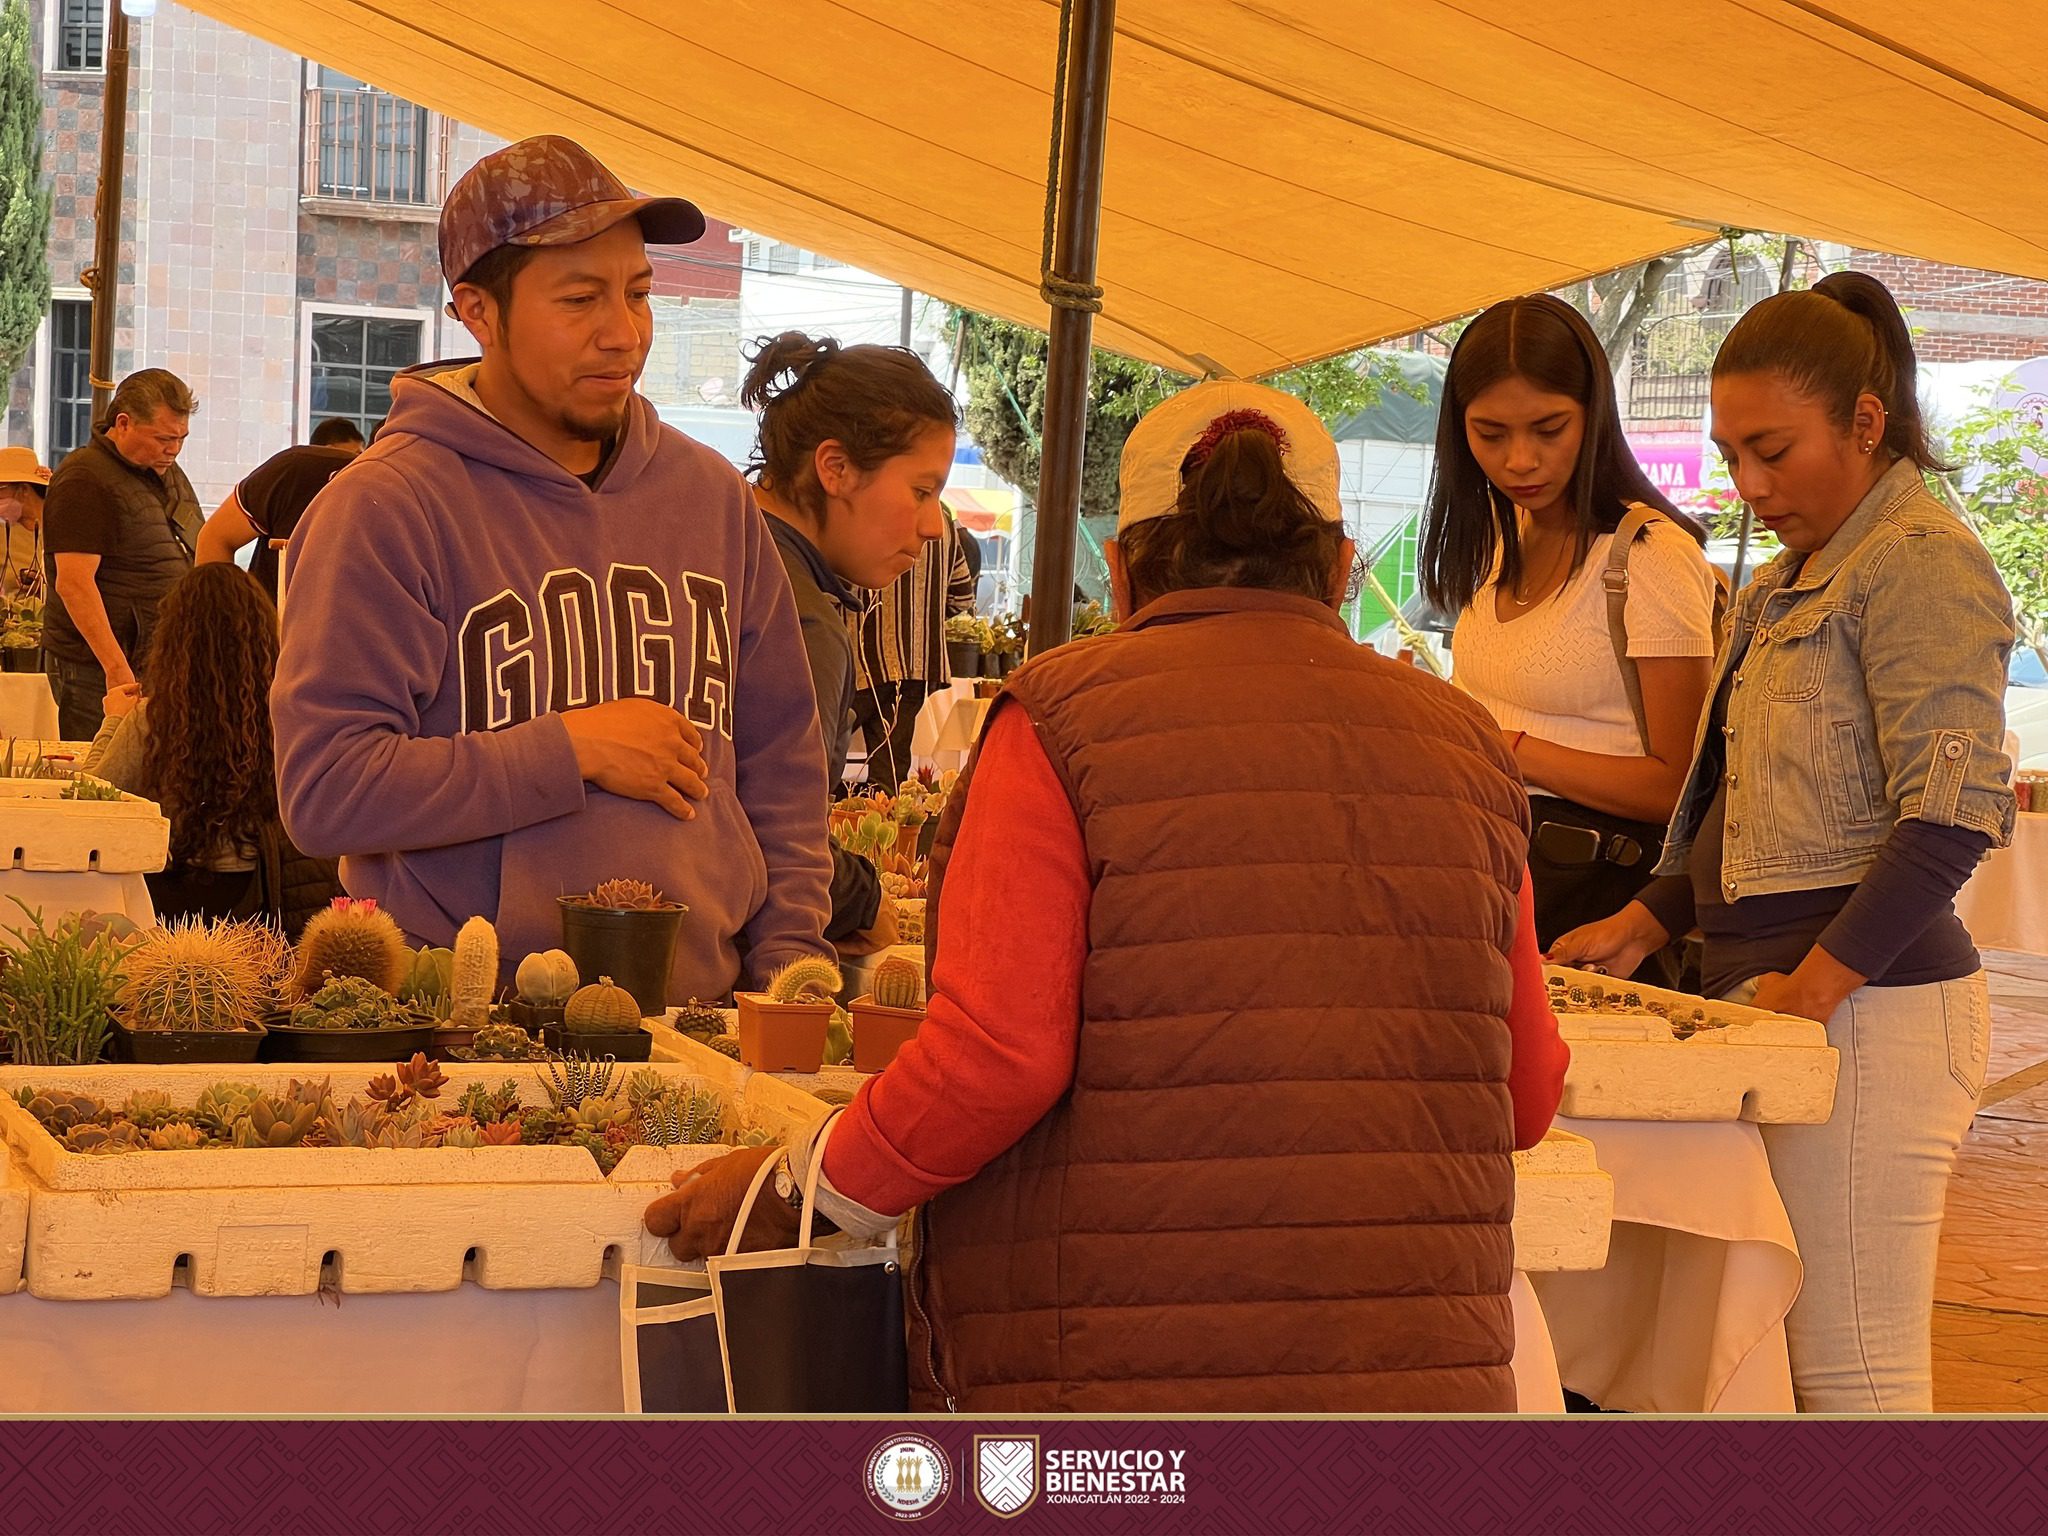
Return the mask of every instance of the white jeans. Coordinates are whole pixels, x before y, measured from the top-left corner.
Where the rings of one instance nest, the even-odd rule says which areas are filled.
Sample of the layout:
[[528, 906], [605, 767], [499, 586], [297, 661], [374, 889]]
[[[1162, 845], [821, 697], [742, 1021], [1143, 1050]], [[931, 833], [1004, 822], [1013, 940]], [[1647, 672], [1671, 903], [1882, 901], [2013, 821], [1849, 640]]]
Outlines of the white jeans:
[[[1802, 1412], [1931, 1412], [1931, 1314], [1946, 1186], [1960, 1141], [1970, 1126], [1984, 1083], [1991, 1023], [1986, 979], [1982, 971], [1963, 980], [1913, 987], [1864, 987], [1853, 994], [1827, 1023], [1828, 1038], [1841, 1057], [1832, 1118], [1820, 1126], [1768, 1125], [1760, 1127], [1775, 1183], [1786, 1206], [1805, 1269], [1804, 1286], [1785, 1324], [1798, 1403]], [[1755, 984], [1745, 982], [1728, 1000], [1745, 1002]]]

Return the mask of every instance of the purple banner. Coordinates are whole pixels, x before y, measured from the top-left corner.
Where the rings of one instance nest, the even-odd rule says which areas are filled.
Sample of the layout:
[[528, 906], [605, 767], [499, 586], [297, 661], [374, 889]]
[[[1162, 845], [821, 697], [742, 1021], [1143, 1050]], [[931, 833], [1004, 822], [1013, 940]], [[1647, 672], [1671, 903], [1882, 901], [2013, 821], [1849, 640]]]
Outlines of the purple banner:
[[217, 1533], [565, 1533], [1040, 1532], [1485, 1533], [1895, 1533], [1983, 1536], [2048, 1529], [2048, 1425], [2038, 1421], [1633, 1421], [1611, 1418], [1562, 1421], [810, 1421], [8, 1422], [0, 1432], [0, 1531], [211, 1536]]

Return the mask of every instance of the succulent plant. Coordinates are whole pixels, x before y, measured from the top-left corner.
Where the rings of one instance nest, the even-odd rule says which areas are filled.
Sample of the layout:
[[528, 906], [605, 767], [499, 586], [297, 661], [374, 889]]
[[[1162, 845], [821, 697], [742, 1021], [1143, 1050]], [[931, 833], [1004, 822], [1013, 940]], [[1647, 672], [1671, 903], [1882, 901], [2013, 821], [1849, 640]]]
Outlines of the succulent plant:
[[109, 920], [97, 915], [73, 913], [45, 922], [40, 911], [12, 898], [27, 919], [22, 926], [3, 928], [10, 961], [0, 972], [0, 1043], [17, 1066], [82, 1065], [99, 1060], [120, 986], [119, 967], [126, 943]]
[[586, 900], [589, 905], [612, 910], [657, 910], [669, 905], [663, 899], [662, 894], [648, 883], [629, 879], [613, 879], [601, 883], [590, 892]]
[[555, 1007], [563, 1005], [576, 990], [580, 980], [574, 960], [564, 950], [555, 949], [526, 956], [517, 969], [514, 980], [519, 997], [528, 1004], [538, 1007]]
[[302, 1143], [320, 1122], [321, 1110], [317, 1104], [305, 1104], [292, 1101], [279, 1102], [260, 1096], [251, 1102], [245, 1114], [234, 1123], [233, 1136], [236, 1147], [284, 1147]]
[[579, 1128], [571, 1133], [569, 1140], [571, 1145], [583, 1148], [596, 1160], [602, 1172], [608, 1175], [614, 1170], [621, 1155], [620, 1151], [600, 1134], [589, 1129]]
[[458, 932], [454, 948], [450, 1020], [457, 1027], [474, 1029], [488, 1022], [490, 1004], [497, 991], [499, 948], [496, 931], [489, 921], [477, 915], [467, 920]]
[[527, 1145], [543, 1145], [555, 1143], [564, 1128], [564, 1117], [558, 1109], [530, 1107], [520, 1111], [515, 1121], [509, 1120], [504, 1124], [517, 1124], [519, 1131], [518, 1142]]
[[262, 1090], [253, 1084], [223, 1081], [209, 1085], [198, 1095], [193, 1112], [193, 1119], [218, 1136], [225, 1137], [232, 1134], [234, 1123], [244, 1115], [253, 1101], [263, 1096]]
[[442, 1133], [441, 1143], [444, 1147], [465, 1148], [475, 1148], [483, 1145], [483, 1130], [471, 1122], [450, 1127]]
[[693, 999], [678, 1011], [674, 1025], [678, 1032], [697, 1040], [706, 1042], [726, 1032], [727, 1024], [723, 1014], [719, 1009]]
[[183, 1123], [175, 1123], [162, 1126], [147, 1133], [146, 1141], [149, 1149], [157, 1151], [178, 1151], [199, 1150], [209, 1145], [209, 1139], [204, 1132], [195, 1126]]
[[461, 1094], [456, 1103], [456, 1111], [483, 1126], [517, 1115], [520, 1108], [520, 1098], [517, 1084], [508, 1078], [496, 1090], [482, 1083], [472, 1083]]
[[716, 1093], [677, 1088], [640, 1106], [640, 1139], [649, 1145], [662, 1146], [711, 1143], [723, 1140], [725, 1107]]
[[398, 1063], [393, 1074], [380, 1074], [369, 1081], [366, 1092], [370, 1098], [382, 1102], [389, 1111], [395, 1112], [413, 1103], [436, 1098], [448, 1080], [438, 1064], [428, 1060], [424, 1053], [416, 1053], [409, 1061]]
[[875, 966], [871, 983], [871, 997], [877, 1006], [912, 1011], [923, 1009], [925, 1002], [923, 966], [906, 956], [891, 955], [884, 958]]
[[414, 1021], [414, 1017], [396, 997], [362, 976], [348, 975], [327, 981], [312, 996], [292, 1009], [291, 1022], [295, 1028], [368, 1029], [399, 1027]]
[[632, 1110], [615, 1097], [585, 1100], [565, 1113], [571, 1128], [585, 1128], [601, 1132], [606, 1128], [627, 1118]]
[[299, 964], [292, 983], [293, 996], [304, 999], [320, 991], [331, 978], [363, 978], [384, 994], [395, 994], [407, 975], [407, 950], [402, 933], [391, 917], [378, 909], [374, 900], [354, 900], [344, 897], [309, 919], [299, 942]]
[[631, 993], [615, 985], [608, 976], [575, 991], [566, 1004], [564, 1017], [567, 1028], [575, 1032], [626, 1033], [638, 1029], [641, 1023], [641, 1009]]
[[779, 1004], [789, 1004], [804, 1001], [830, 1001], [842, 990], [843, 980], [837, 967], [823, 957], [804, 957], [791, 962], [776, 972], [770, 981], [767, 990], [772, 1001]]
[[660, 1097], [670, 1090], [670, 1079], [653, 1067], [643, 1067], [630, 1074], [625, 1083], [625, 1094], [630, 1105], [637, 1109], [648, 1101]]
[[158, 1090], [139, 1089], [132, 1092], [121, 1108], [120, 1117], [147, 1131], [167, 1124], [178, 1118], [179, 1112], [169, 1094]]
[[449, 1019], [452, 1008], [451, 995], [455, 963], [454, 950], [443, 947], [424, 947], [411, 952], [406, 974], [397, 991], [398, 998], [441, 1020]]
[[508, 1120], [480, 1127], [480, 1144], [487, 1146], [519, 1145], [522, 1141], [522, 1126], [518, 1120]]
[[68, 1151], [93, 1155], [113, 1155], [143, 1150], [142, 1134], [132, 1123], [116, 1120], [110, 1127], [93, 1124], [77, 1124], [64, 1134], [63, 1141]]
[[74, 776], [60, 793], [60, 799], [76, 801], [120, 801], [123, 797], [122, 791], [111, 783], [93, 776], [81, 773]]
[[209, 922], [202, 918], [185, 918], [146, 932], [121, 960], [122, 985], [115, 1010], [130, 1030], [239, 1031], [254, 1029], [275, 999], [275, 980], [269, 969], [273, 952], [262, 926], [229, 921]]
[[89, 1095], [52, 1087], [35, 1093], [26, 1107], [44, 1127], [60, 1138], [76, 1126], [97, 1122], [106, 1116], [106, 1111], [98, 1099]]
[[352, 1100], [322, 1116], [320, 1126], [329, 1145], [335, 1147], [367, 1148], [374, 1145], [377, 1132], [385, 1117], [381, 1105], [363, 1105], [360, 1101]]
[[538, 1042], [524, 1029], [516, 1025], [492, 1022], [477, 1029], [472, 1039], [471, 1052], [479, 1060], [528, 1060], [545, 1054]]
[[604, 1097], [609, 1093], [617, 1062], [611, 1057], [597, 1059], [573, 1054], [551, 1059], [546, 1063], [542, 1083], [556, 1111], [572, 1110], [587, 1099]]
[[837, 1066], [849, 1064], [853, 1053], [852, 1022], [847, 1010], [835, 1005], [829, 1018], [822, 1060], [823, 1064]]
[[739, 1138], [736, 1144], [743, 1148], [753, 1148], [775, 1144], [774, 1132], [763, 1126], [755, 1126], [744, 1132]]
[[740, 1052], [739, 1042], [737, 1034], [727, 1033], [707, 1042], [709, 1048], [734, 1060], [738, 1060]]

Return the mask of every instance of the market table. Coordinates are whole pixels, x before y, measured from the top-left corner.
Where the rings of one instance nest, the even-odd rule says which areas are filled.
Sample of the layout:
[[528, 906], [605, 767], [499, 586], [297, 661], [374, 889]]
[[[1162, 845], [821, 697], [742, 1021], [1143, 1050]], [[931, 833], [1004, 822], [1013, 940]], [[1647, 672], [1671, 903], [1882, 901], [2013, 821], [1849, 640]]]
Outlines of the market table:
[[1563, 1385], [1610, 1409], [1644, 1412], [1760, 1414], [1796, 1411], [1783, 1325], [1804, 1277], [1790, 1223], [1773, 1183], [1758, 1127], [1748, 1122], [1663, 1122], [1559, 1118], [1555, 1124], [1595, 1143], [1599, 1164], [1614, 1180], [1614, 1216], [1607, 1264], [1601, 1270], [1533, 1275]]
[[54, 742], [59, 735], [57, 706], [46, 675], [38, 673], [0, 673], [0, 737]]
[[2011, 846], [1990, 853], [1958, 894], [1955, 910], [1978, 947], [2048, 955], [2048, 813], [2019, 813]]
[[155, 913], [145, 877], [141, 873], [44, 872], [0, 868], [0, 948], [13, 947], [4, 930], [20, 927], [27, 920], [16, 899], [31, 910], [40, 912], [46, 923], [71, 912], [91, 911], [125, 916], [143, 929], [155, 925]]

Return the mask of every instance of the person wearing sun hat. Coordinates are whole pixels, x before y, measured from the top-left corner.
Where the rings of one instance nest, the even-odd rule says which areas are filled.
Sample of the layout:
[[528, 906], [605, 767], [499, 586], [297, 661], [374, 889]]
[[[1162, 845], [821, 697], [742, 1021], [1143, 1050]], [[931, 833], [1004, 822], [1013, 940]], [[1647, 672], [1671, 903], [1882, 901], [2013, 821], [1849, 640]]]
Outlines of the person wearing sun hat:
[[11, 598], [41, 590], [40, 543], [43, 507], [51, 472], [40, 463], [33, 449], [23, 446], [0, 447], [0, 526], [0, 538], [4, 538], [4, 556], [0, 556], [0, 595]]
[[305, 853], [340, 857], [350, 893], [377, 899], [414, 938], [443, 946], [472, 914], [495, 921], [507, 976], [521, 955], [560, 943], [559, 900], [616, 877], [644, 880], [689, 909], [669, 983], [672, 1001], [724, 996], [747, 969], [758, 983], [785, 961], [825, 952], [828, 875], [825, 762], [794, 601], [763, 520], [739, 475], [717, 452], [668, 428], [634, 387], [652, 344], [650, 244], [689, 243], [704, 232], [703, 214], [682, 198], [637, 196], [581, 145], [550, 134], [487, 155], [450, 192], [438, 240], [454, 313], [482, 351], [480, 360], [421, 364], [394, 379], [392, 409], [373, 446], [315, 497], [287, 549], [287, 620], [272, 701], [283, 819]]
[[[984, 1413], [1511, 1411], [1513, 1149], [1539, 1141], [1558, 1104], [1567, 1054], [1547, 1005], [1526, 880], [1527, 799], [1491, 720], [1451, 687], [1356, 643], [1337, 614], [1351, 571], [1335, 443], [1301, 401], [1255, 384], [1224, 380], [1191, 387], [1142, 418], [1125, 447], [1110, 573], [1120, 629], [1041, 654], [1010, 679], [943, 821], [934, 858], [931, 1002], [918, 1035], [836, 1120], [791, 1147], [797, 1184], [821, 1156], [816, 1215], [870, 1237], [922, 1204], [910, 1361], [913, 1407]], [[648, 1213], [681, 1258], [723, 1241], [761, 1151], [706, 1163]], [[795, 1221], [784, 1201], [758, 1201], [748, 1242], [786, 1241]]]

